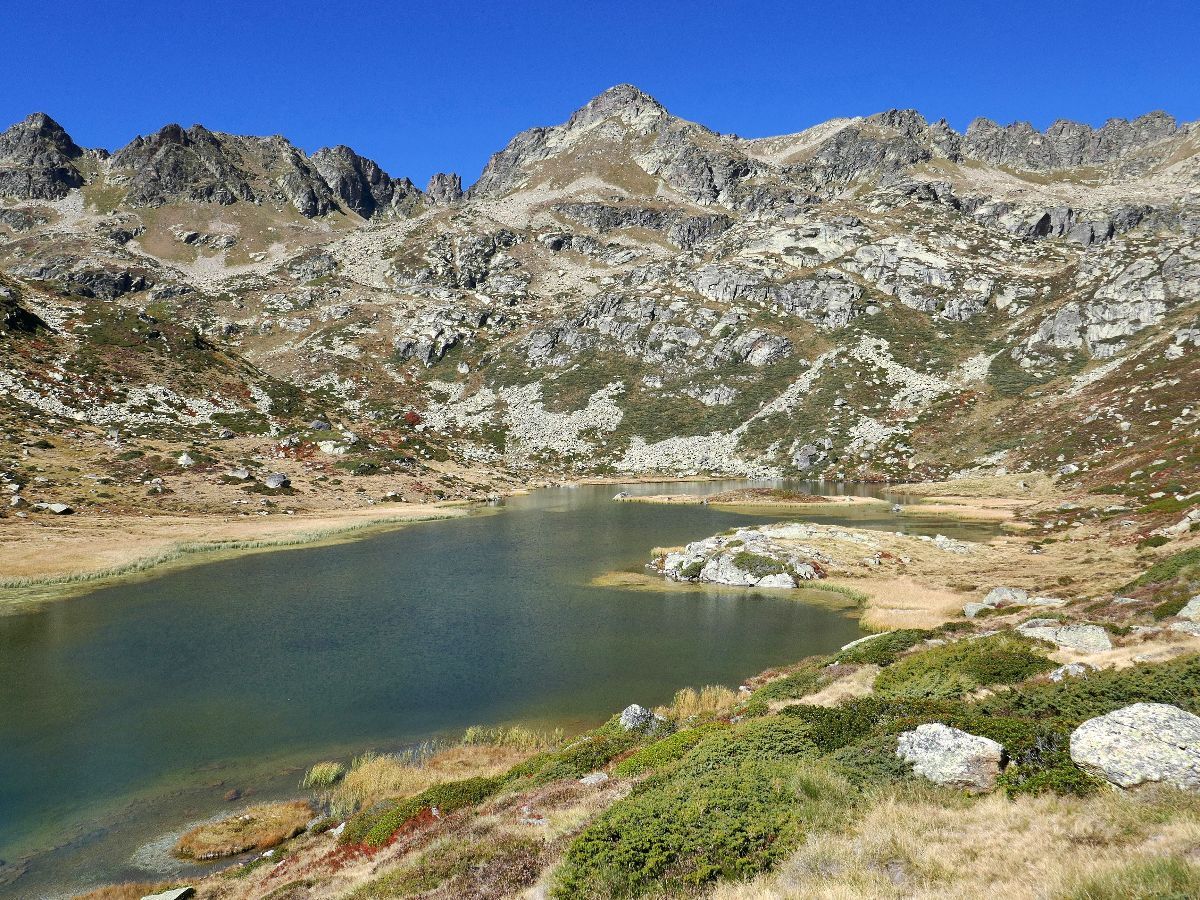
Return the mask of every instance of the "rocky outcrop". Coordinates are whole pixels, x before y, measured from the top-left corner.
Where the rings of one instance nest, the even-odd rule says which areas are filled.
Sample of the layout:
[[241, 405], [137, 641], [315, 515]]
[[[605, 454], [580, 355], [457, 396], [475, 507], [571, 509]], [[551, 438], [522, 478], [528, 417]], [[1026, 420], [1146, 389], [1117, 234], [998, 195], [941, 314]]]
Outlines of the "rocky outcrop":
[[373, 161], [361, 156], [345, 145], [338, 146], [320, 149], [311, 158], [312, 164], [325, 182], [346, 208], [365, 218], [371, 218], [378, 215], [412, 215], [423, 207], [421, 193], [409, 179], [393, 179]]
[[299, 150], [281, 137], [260, 138], [214, 133], [197, 124], [187, 129], [173, 123], [146, 137], [140, 136], [112, 156], [113, 177], [126, 187], [125, 202], [134, 207], [152, 207], [182, 200], [226, 205], [236, 202], [268, 203], [280, 208], [289, 203], [306, 218], [327, 214], [338, 207], [333, 192], [314, 165]]
[[652, 560], [649, 567], [673, 580], [747, 587], [796, 588], [800, 582], [823, 577], [824, 571], [814, 550], [807, 554], [785, 547], [773, 539], [767, 531], [755, 529], [740, 529], [731, 535], [718, 535], [691, 543], [680, 550], [668, 552]]
[[76, 164], [84, 154], [60, 125], [44, 113], [35, 113], [0, 134], [0, 195], [25, 200], [57, 200], [65, 197], [71, 189], [82, 187], [85, 179]]
[[1074, 731], [1070, 738], [1070, 754], [1073, 761], [1082, 768], [1120, 787], [1129, 788], [1148, 783], [1161, 783], [1187, 790], [1200, 790], [1200, 718], [1174, 706], [1156, 703], [1137, 703], [1108, 714], [1087, 720]]
[[454, 173], [439, 173], [432, 175], [425, 190], [426, 198], [435, 205], [448, 205], [462, 199], [464, 195], [461, 177]]
[[556, 211], [601, 233], [615, 229], [642, 228], [663, 233], [672, 244], [683, 249], [689, 249], [714, 237], [731, 227], [733, 221], [728, 215], [689, 215], [678, 210], [625, 205], [614, 205], [599, 203], [571, 203], [554, 206]]
[[1018, 632], [1028, 637], [1047, 641], [1061, 648], [1081, 653], [1097, 653], [1112, 650], [1112, 643], [1105, 629], [1097, 625], [1079, 624], [1064, 624], [1055, 619], [1033, 619], [1017, 627]]
[[1120, 160], [1139, 150], [1173, 137], [1178, 130], [1174, 117], [1162, 112], [1152, 112], [1133, 120], [1111, 119], [1100, 129], [1065, 120], [1058, 120], [1042, 133], [1022, 121], [1003, 127], [986, 118], [978, 118], [969, 125], [962, 143], [963, 155], [994, 165], [1003, 165], [1032, 170], [1049, 170], [1091, 165], [1106, 165]]
[[911, 764], [916, 774], [939, 785], [963, 789], [973, 792], [986, 792], [994, 788], [997, 779], [1006, 762], [1005, 748], [996, 741], [969, 733], [940, 723], [920, 724], [915, 730], [904, 732], [898, 738], [896, 756]]

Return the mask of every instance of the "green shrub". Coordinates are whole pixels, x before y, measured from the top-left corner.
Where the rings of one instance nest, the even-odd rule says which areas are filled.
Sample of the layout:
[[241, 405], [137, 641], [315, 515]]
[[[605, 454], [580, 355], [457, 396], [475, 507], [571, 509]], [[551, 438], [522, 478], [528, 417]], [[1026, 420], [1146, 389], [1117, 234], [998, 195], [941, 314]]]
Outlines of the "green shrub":
[[797, 760], [742, 759], [713, 769], [644, 781], [649, 787], [617, 802], [585, 829], [569, 847], [555, 885], [555, 896], [562, 898], [594, 896], [631, 897], [652, 891], [667, 894], [694, 893], [696, 886], [720, 879], [745, 879], [772, 866], [794, 849], [807, 827], [823, 827], [842, 817], [853, 801], [851, 786], [828, 766]]
[[682, 758], [676, 771], [698, 773], [748, 760], [783, 759], [800, 756], [814, 757], [819, 752], [808, 736], [808, 726], [802, 722], [778, 716], [769, 716], [741, 723], [733, 728], [716, 731], [703, 739]]
[[782, 574], [786, 572], [785, 565], [767, 556], [747, 551], [741, 551], [733, 558], [733, 564], [740, 570], [757, 579], [776, 574]]
[[902, 629], [874, 637], [847, 650], [842, 651], [835, 657], [835, 661], [841, 663], [872, 664], [882, 666], [892, 665], [905, 651], [932, 636], [931, 632], [918, 629]]
[[806, 737], [823, 753], [831, 752], [863, 738], [879, 724], [879, 715], [884, 705], [872, 698], [866, 698], [859, 700], [852, 700], [833, 708], [805, 705], [797, 705], [784, 708], [780, 714], [791, 720], [804, 723], [807, 727]]
[[853, 784], [862, 787], [873, 786], [898, 782], [912, 777], [911, 765], [897, 756], [897, 738], [893, 735], [876, 735], [859, 742], [840, 748], [827, 757], [828, 761]]
[[1167, 601], [1158, 604], [1152, 608], [1151, 613], [1154, 619], [1159, 620], [1165, 619], [1176, 615], [1186, 606], [1190, 598], [1186, 594], [1182, 594]]
[[829, 682], [830, 676], [824, 672], [819, 664], [811, 663], [783, 677], [770, 682], [756, 690], [752, 696], [752, 701], [766, 701], [790, 699], [798, 699], [814, 692]]
[[1146, 665], [1120, 670], [1107, 670], [1090, 673], [1087, 678], [1068, 679], [1058, 684], [1033, 684], [998, 693], [979, 702], [975, 707], [981, 715], [1004, 715], [1052, 724], [1068, 732], [1087, 719], [1102, 715], [1136, 702], [1155, 702], [1175, 705], [1194, 713], [1200, 713], [1200, 656], [1192, 656], [1156, 665]]
[[691, 579], [698, 578], [705, 565], [705, 560], [696, 560], [680, 570], [680, 576], [686, 579]]
[[1164, 535], [1153, 535], [1138, 542], [1137, 549], [1149, 549], [1159, 547], [1169, 543], [1170, 538]]
[[1193, 574], [1193, 570], [1200, 569], [1200, 545], [1173, 555], [1159, 562], [1136, 579], [1120, 589], [1119, 594], [1139, 587], [1157, 584], [1173, 580], [1180, 577]]
[[519, 787], [535, 786], [562, 779], [577, 778], [603, 768], [611, 759], [635, 746], [640, 739], [636, 734], [613, 730], [598, 729], [560, 750], [537, 755], [513, 768], [506, 776], [509, 782]]
[[343, 844], [364, 843], [371, 846], [383, 846], [405, 822], [427, 809], [437, 807], [442, 814], [480, 803], [495, 794], [505, 781], [502, 777], [475, 777], [435, 785], [412, 797], [359, 813], [348, 822], [339, 840]]
[[964, 640], [930, 649], [908, 656], [882, 671], [875, 682], [875, 691], [886, 696], [945, 698], [958, 697], [984, 686], [1013, 684], [1054, 667], [1052, 662], [1032, 650], [1033, 642], [1008, 634], [999, 634], [984, 638]]
[[712, 722], [677, 732], [638, 750], [615, 766], [613, 772], [617, 777], [632, 777], [653, 769], [660, 769], [682, 757], [704, 738], [717, 731], [727, 730], [728, 726], [722, 723]]
[[1097, 791], [1103, 782], [1076, 766], [1064, 750], [1043, 756], [1032, 764], [1024, 765], [1019, 763], [1010, 765], [998, 780], [998, 784], [1011, 796], [1051, 793], [1062, 795], [1087, 796]]

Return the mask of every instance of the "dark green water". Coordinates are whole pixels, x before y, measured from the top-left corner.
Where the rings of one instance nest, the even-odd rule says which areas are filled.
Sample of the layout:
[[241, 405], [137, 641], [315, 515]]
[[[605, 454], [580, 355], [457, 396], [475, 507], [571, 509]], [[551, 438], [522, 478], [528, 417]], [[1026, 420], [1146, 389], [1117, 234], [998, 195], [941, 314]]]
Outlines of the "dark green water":
[[[612, 503], [616, 486], [545, 490], [510, 501], [501, 513], [409, 527], [351, 543], [242, 557], [111, 588], [22, 615], [0, 617], [0, 860], [0, 896], [41, 897], [115, 880], [149, 877], [145, 867], [171, 863], [137, 850], [157, 836], [232, 807], [221, 799], [233, 787], [260, 798], [293, 790], [302, 767], [319, 759], [399, 746], [480, 723], [523, 721], [578, 729], [596, 724], [631, 702], [658, 704], [684, 684], [731, 683], [770, 666], [836, 648], [861, 634], [854, 621], [827, 608], [749, 591], [645, 591], [590, 586], [593, 577], [618, 569], [639, 570], [653, 546], [680, 544], [753, 519], [700, 507]], [[985, 527], [901, 520], [878, 510], [823, 521], [978, 538], [991, 532]], [[626, 487], [644, 493], [715, 492], [728, 483]]]

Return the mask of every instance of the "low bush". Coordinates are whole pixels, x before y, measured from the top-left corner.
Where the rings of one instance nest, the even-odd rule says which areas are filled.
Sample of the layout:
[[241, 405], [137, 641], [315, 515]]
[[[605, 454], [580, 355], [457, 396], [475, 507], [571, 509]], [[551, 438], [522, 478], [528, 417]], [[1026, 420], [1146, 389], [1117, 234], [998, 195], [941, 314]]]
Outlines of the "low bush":
[[776, 560], [766, 556], [748, 551], [740, 551], [733, 559], [733, 564], [740, 570], [757, 579], [777, 574], [782, 574], [786, 572], [785, 566]]
[[719, 879], [746, 879], [772, 866], [794, 848], [808, 828], [819, 828], [843, 818], [853, 799], [853, 788], [830, 767], [812, 761], [743, 758], [709, 769], [649, 780], [647, 789], [635, 792], [600, 815], [570, 844], [553, 891], [560, 899], [593, 896], [630, 897], [653, 891], [670, 895], [695, 892], [696, 887]]
[[980, 687], [1015, 684], [1036, 674], [1051, 670], [1055, 665], [1041, 654], [1034, 652], [1032, 642], [1009, 634], [998, 634], [985, 638], [964, 640], [930, 649], [908, 656], [882, 671], [875, 682], [875, 691], [886, 696], [945, 698], [959, 697]]
[[633, 748], [639, 741], [637, 734], [621, 732], [611, 729], [600, 729], [581, 738], [558, 751], [540, 754], [514, 767], [507, 775], [508, 781], [516, 787], [522, 788], [539, 785], [562, 779], [578, 778], [603, 768], [615, 757]]
[[1143, 586], [1160, 584], [1183, 577], [1200, 577], [1200, 545], [1180, 552], [1160, 561], [1136, 579], [1119, 589], [1120, 594]]
[[1136, 702], [1156, 702], [1174, 705], [1200, 715], [1200, 656], [1194, 655], [1165, 663], [1089, 673], [1087, 678], [1068, 679], [1058, 684], [1051, 683], [1026, 685], [982, 699], [976, 706], [980, 715], [1003, 715], [1051, 724], [1069, 732], [1087, 719], [1106, 714]]
[[752, 695], [752, 701], [768, 701], [790, 699], [798, 699], [814, 692], [826, 684], [830, 679], [819, 663], [809, 663], [781, 678], [774, 680], [759, 688]]
[[381, 846], [387, 843], [400, 827], [423, 811], [435, 808], [444, 814], [483, 802], [497, 792], [504, 782], [503, 778], [474, 777], [435, 785], [412, 797], [357, 815], [348, 822], [339, 841], [344, 844], [362, 843], [371, 846]]
[[625, 778], [639, 775], [647, 771], [661, 769], [681, 758], [702, 740], [715, 732], [727, 730], [729, 726], [714, 722], [701, 725], [677, 732], [636, 751], [615, 766], [613, 772], [616, 776]]
[[905, 651], [932, 636], [931, 632], [918, 629], [902, 629], [874, 637], [837, 654], [834, 661], [841, 663], [872, 664], [882, 666], [888, 666], [895, 662]]

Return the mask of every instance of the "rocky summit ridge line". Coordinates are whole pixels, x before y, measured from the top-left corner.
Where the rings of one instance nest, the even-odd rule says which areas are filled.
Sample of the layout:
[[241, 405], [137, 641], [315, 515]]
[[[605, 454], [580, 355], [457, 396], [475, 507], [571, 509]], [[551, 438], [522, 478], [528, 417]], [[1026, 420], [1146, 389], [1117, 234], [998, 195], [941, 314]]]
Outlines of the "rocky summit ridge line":
[[[523, 479], [532, 472], [804, 475], [895, 478], [1071, 467], [1084, 474], [1152, 460], [1194, 436], [1200, 284], [1200, 126], [1158, 112], [1094, 127], [1060, 120], [1044, 131], [977, 118], [962, 134], [911, 109], [838, 119], [789, 135], [748, 140], [681, 119], [633, 85], [614, 86], [558, 124], [518, 133], [465, 192], [459, 175], [436, 174], [424, 191], [342, 144], [307, 154], [282, 137], [248, 137], [170, 124], [113, 152], [80, 148], [52, 118], [38, 112], [0, 134], [1, 424], [14, 443], [67, 426], [158, 436], [189, 445], [219, 431], [296, 441], [284, 450], [318, 473], [338, 464], [379, 475], [436, 476], [458, 486], [472, 467]], [[308, 433], [306, 422], [333, 418], [355, 441]]]

